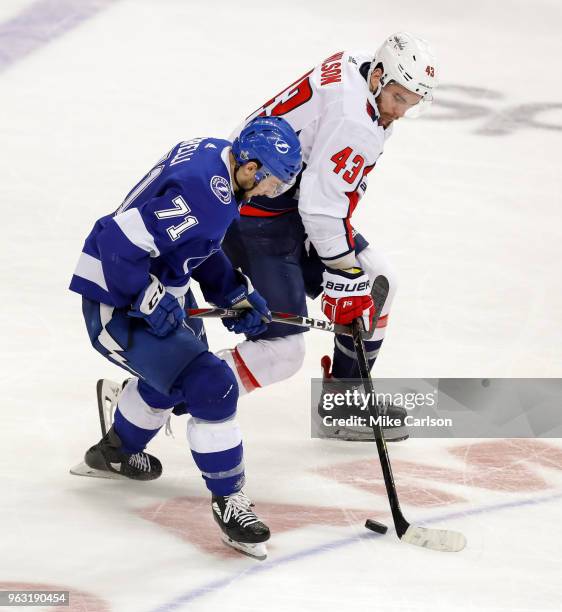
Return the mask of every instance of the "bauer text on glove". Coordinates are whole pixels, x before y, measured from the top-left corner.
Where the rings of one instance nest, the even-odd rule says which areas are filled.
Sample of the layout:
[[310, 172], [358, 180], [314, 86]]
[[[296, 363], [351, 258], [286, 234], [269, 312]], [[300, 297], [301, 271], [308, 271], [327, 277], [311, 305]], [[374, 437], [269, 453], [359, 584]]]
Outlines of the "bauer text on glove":
[[371, 296], [371, 286], [368, 276], [359, 268], [352, 268], [341, 270], [326, 268], [323, 274], [324, 293], [322, 297], [322, 309], [325, 315], [334, 323], [348, 325], [361, 316], [365, 330], [370, 330], [375, 312], [373, 300]]

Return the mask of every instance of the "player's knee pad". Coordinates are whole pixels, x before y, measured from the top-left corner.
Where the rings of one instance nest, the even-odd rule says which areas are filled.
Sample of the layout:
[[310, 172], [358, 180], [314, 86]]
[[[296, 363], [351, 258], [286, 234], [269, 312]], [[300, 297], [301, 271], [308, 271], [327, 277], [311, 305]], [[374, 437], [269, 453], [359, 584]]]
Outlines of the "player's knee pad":
[[393, 267], [385, 255], [378, 249], [370, 245], [357, 254], [357, 260], [372, 282], [380, 275], [384, 275], [389, 281], [389, 292], [382, 313], [383, 315], [388, 314], [397, 288], [397, 276]]
[[226, 363], [210, 352], [205, 352], [198, 356], [183, 372], [178, 381], [187, 409], [194, 417], [208, 421], [220, 421], [230, 417], [235, 413], [239, 393], [236, 379], [231, 369]]
[[257, 388], [269, 385], [286, 379], [294, 375], [303, 365], [305, 350], [304, 334], [295, 334], [283, 338], [261, 339], [255, 341], [249, 340], [238, 345], [234, 348], [219, 352], [219, 356], [226, 361], [233, 371], [238, 381], [241, 395], [247, 393]]

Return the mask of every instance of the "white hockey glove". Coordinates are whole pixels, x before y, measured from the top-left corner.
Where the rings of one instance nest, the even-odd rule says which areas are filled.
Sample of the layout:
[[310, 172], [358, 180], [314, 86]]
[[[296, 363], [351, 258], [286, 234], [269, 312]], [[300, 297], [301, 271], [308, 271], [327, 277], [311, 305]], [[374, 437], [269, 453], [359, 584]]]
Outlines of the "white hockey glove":
[[344, 325], [349, 325], [357, 318], [362, 317], [364, 329], [369, 332], [375, 312], [374, 304], [371, 294], [371, 285], [367, 275], [361, 268], [352, 268], [345, 270], [326, 268], [323, 274], [324, 293], [322, 297], [322, 309], [324, 313], [332, 322]]

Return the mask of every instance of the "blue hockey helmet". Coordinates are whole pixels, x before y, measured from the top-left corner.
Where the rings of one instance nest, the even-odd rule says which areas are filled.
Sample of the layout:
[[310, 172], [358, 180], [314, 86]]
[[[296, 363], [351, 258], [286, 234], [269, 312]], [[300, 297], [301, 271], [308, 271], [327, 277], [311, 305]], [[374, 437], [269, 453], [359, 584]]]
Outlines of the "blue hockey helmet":
[[233, 140], [232, 152], [238, 164], [242, 165], [252, 160], [258, 161], [262, 165], [256, 176], [257, 182], [271, 174], [286, 184], [292, 184], [302, 168], [302, 154], [299, 140], [297, 134], [288, 122], [280, 116], [258, 117], [249, 122], [242, 130], [239, 136]]

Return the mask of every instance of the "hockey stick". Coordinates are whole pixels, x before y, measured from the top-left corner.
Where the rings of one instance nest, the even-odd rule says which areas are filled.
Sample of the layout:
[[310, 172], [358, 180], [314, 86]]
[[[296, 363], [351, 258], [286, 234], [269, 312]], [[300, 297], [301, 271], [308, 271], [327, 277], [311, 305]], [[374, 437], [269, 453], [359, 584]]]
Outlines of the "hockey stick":
[[[381, 426], [378, 420], [379, 415], [375, 401], [369, 401], [368, 406], [370, 419], [374, 434], [388, 498], [397, 535], [404, 542], [438, 551], [453, 552], [462, 550], [466, 544], [466, 538], [459, 532], [426, 528], [411, 525], [405, 518], [401, 510], [393, 477], [389, 456]], [[366, 396], [374, 400], [375, 396], [363, 339], [363, 326], [360, 319], [356, 319], [352, 325], [354, 347], [357, 356], [360, 374], [362, 379]], [[379, 275], [374, 281], [372, 294], [375, 304], [375, 318], [372, 325], [375, 326], [387, 296], [389, 288], [388, 278]], [[386, 527], [378, 522], [368, 519], [365, 525], [368, 529], [382, 533], [386, 533]]]
[[[353, 336], [352, 331], [350, 326], [336, 324], [329, 321], [287, 313], [277, 312], [272, 312], [272, 321], [274, 322], [303, 327], [310, 329], [315, 329], [348, 336]], [[239, 317], [244, 313], [245, 309], [204, 308], [190, 309], [186, 310], [188, 317], [205, 318], [216, 318]]]

